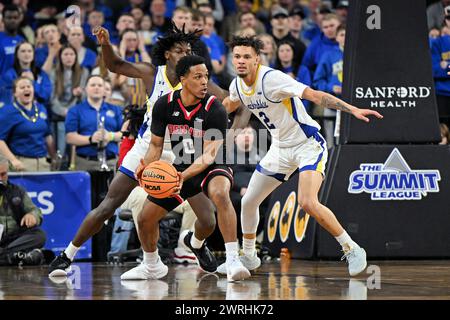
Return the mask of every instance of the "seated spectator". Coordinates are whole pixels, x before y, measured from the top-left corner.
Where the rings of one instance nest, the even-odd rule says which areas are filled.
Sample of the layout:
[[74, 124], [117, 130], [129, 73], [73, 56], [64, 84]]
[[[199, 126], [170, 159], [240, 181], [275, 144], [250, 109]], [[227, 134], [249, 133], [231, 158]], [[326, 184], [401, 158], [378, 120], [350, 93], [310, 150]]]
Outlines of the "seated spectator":
[[295, 39], [298, 39], [305, 44], [308, 43], [309, 45], [309, 41], [303, 37], [302, 28], [303, 30], [303, 22], [306, 16], [301, 6], [296, 6], [289, 12], [289, 16], [288, 21], [290, 33]]
[[[94, 69], [91, 73], [91, 75], [99, 75], [105, 79], [109, 79], [111, 86], [111, 96], [116, 100], [124, 101], [118, 104], [112, 103], [121, 106], [125, 105], [127, 101], [131, 100], [130, 91], [127, 83], [128, 79], [126, 76], [118, 74], [112, 72], [107, 69], [102, 58], [102, 52], [100, 52], [98, 58], [99, 62], [99, 66]], [[119, 50], [116, 45], [112, 45], [112, 48], [115, 54], [119, 56], [120, 55]]]
[[8, 181], [8, 168], [9, 164], [7, 159], [0, 153], [0, 196], [1, 200], [0, 211], [0, 242], [0, 266], [9, 265], [16, 265], [20, 263], [26, 265], [41, 265], [44, 261], [44, 256], [41, 250], [46, 241], [46, 234], [39, 226], [42, 224], [43, 216], [41, 211], [32, 201], [25, 190], [21, 187], [13, 184]]
[[440, 124], [441, 140], [440, 145], [449, 145], [450, 143], [450, 133], [449, 129], [447, 125], [443, 123]]
[[144, 15], [141, 20], [138, 30], [139, 37], [144, 40], [145, 47], [147, 51], [147, 52], [151, 52], [152, 45], [157, 41], [157, 38], [160, 34], [157, 32], [152, 30], [152, 24], [151, 17], [148, 15]]
[[[249, 124], [247, 127], [243, 129], [236, 135], [235, 140], [234, 147], [231, 152], [229, 152], [227, 161], [232, 167], [234, 174], [234, 181], [230, 195], [234, 208], [239, 215], [241, 211], [241, 201], [247, 189], [251, 177], [256, 168], [257, 164], [261, 158], [256, 147], [256, 132]], [[238, 227], [238, 239], [241, 239], [242, 231]]]
[[110, 104], [119, 106], [124, 108], [125, 104], [125, 100], [123, 96], [114, 92], [112, 88], [112, 84], [110, 79], [105, 79], [105, 85], [104, 89], [105, 89], [104, 101]]
[[[204, 16], [204, 22], [205, 22], [201, 39], [207, 46], [209, 51], [213, 68], [213, 74], [217, 75], [221, 74], [224, 69], [226, 62], [226, 48], [224, 43], [222, 39], [215, 33], [214, 28], [214, 17], [211, 15]], [[217, 79], [214, 79], [216, 83], [218, 83]]]
[[[152, 0], [150, 6], [150, 12], [152, 19], [153, 30], [154, 30], [162, 34], [166, 33], [171, 28], [170, 19], [166, 17], [166, 13], [167, 9], [165, 0]], [[175, 15], [175, 11], [174, 14], [172, 15]]]
[[[121, 37], [120, 45], [119, 50], [120, 56], [125, 60], [133, 63], [144, 62], [151, 62], [151, 59], [147, 52], [143, 40], [139, 39], [137, 31], [129, 29], [130, 30], [125, 30]], [[147, 98], [146, 88], [144, 83], [142, 79], [128, 78], [127, 81], [130, 93], [130, 103], [140, 105], [144, 104]]]
[[[345, 37], [345, 26], [338, 26], [336, 40], [340, 47], [329, 50], [322, 55], [314, 75], [313, 86], [319, 90], [329, 93], [340, 98], [342, 93], [343, 66]], [[325, 119], [323, 129], [324, 129], [325, 137], [328, 146], [331, 147], [335, 145], [334, 133], [335, 131], [335, 120], [338, 111], [325, 108], [323, 116], [333, 118], [335, 119]]]
[[133, 17], [134, 17], [135, 23], [138, 27], [139, 26], [144, 15], [144, 11], [140, 8], [136, 7], [138, 8], [133, 8], [130, 12]]
[[50, 171], [50, 164], [45, 157], [50, 154], [52, 165], [56, 165], [56, 153], [53, 139], [48, 122], [48, 115], [45, 107], [39, 103], [34, 101], [34, 89], [32, 80], [24, 77], [20, 77], [13, 83], [13, 88], [14, 100], [12, 104], [7, 104], [1, 108], [0, 117], [0, 151], [11, 163], [15, 171]]
[[83, 90], [86, 84], [89, 73], [87, 69], [80, 66], [77, 57], [77, 51], [69, 45], [65, 45], [60, 50], [57, 59], [56, 68], [52, 69], [50, 76], [55, 88], [52, 94], [51, 104], [51, 108], [53, 115], [53, 119], [56, 123], [56, 134], [57, 148], [63, 156], [66, 154], [65, 129], [65, 118], [70, 108], [71, 108], [82, 100]]
[[21, 42], [25, 41], [24, 37], [19, 34], [20, 23], [21, 23], [23, 16], [18, 6], [12, 5], [8, 5], [3, 8], [2, 13], [3, 20], [4, 26], [4, 32], [0, 32], [0, 75], [3, 76], [5, 72], [9, 69], [13, 67], [15, 47]]
[[297, 73], [298, 67], [294, 59], [294, 47], [291, 42], [285, 41], [281, 41], [277, 49], [277, 54], [275, 63], [274, 68], [283, 72], [289, 75], [295, 79]]
[[33, 81], [36, 100], [41, 103], [46, 105], [49, 103], [53, 86], [46, 72], [36, 67], [34, 59], [34, 50], [33, 45], [27, 42], [23, 42], [16, 47], [14, 55], [14, 63], [12, 68], [6, 71], [4, 75], [0, 79], [0, 84], [1, 90], [0, 101], [7, 103], [12, 103], [13, 99], [12, 91], [13, 83], [17, 78], [22, 76], [30, 79]]
[[268, 34], [262, 34], [256, 37], [263, 42], [264, 46], [261, 50], [261, 64], [273, 68], [275, 64], [276, 58], [277, 46], [272, 36]]
[[250, 28], [248, 27], [253, 28], [258, 35], [266, 32], [264, 27], [260, 21], [259, 21], [254, 13], [250, 11], [251, 12], [243, 12], [238, 15], [239, 27], [241, 29]]
[[68, 43], [76, 50], [77, 54], [77, 59], [80, 66], [91, 70], [95, 67], [96, 63], [97, 56], [96, 52], [95, 52], [90, 49], [83, 46], [83, 43], [85, 39], [82, 27], [73, 27], [69, 29], [68, 39]]
[[120, 38], [125, 30], [136, 30], [136, 24], [133, 16], [129, 13], [126, 13], [121, 15], [118, 19], [116, 24], [116, 28], [117, 32], [116, 33], [112, 33], [111, 42], [112, 44], [119, 45], [120, 41]]
[[[118, 143], [122, 137], [121, 129], [123, 119], [120, 107], [109, 104], [104, 101], [104, 80], [99, 76], [90, 76], [87, 81], [86, 90], [87, 99], [70, 109], [66, 117], [66, 142], [76, 146], [76, 163], [75, 165], [77, 170], [100, 170], [99, 153], [105, 147], [106, 163], [110, 168], [114, 168], [117, 160], [118, 150]], [[98, 128], [103, 124], [103, 130]]]
[[96, 38], [92, 31], [98, 26], [102, 26], [106, 28], [111, 32], [113, 31], [112, 28], [108, 29], [108, 25], [105, 22], [103, 13], [101, 11], [93, 10], [88, 15], [87, 20], [83, 25], [83, 27], [84, 35], [94, 43], [96, 43]]
[[438, 109], [440, 121], [448, 125], [450, 124], [450, 76], [447, 72], [450, 65], [450, 35], [443, 35], [432, 41], [431, 54], [432, 52], [432, 65]]
[[299, 39], [294, 38], [291, 34], [289, 30], [289, 22], [288, 18], [289, 14], [287, 10], [281, 7], [275, 7], [271, 12], [271, 18], [270, 22], [272, 27], [272, 36], [279, 47], [281, 42], [291, 42], [294, 48], [294, 61], [295, 65], [300, 65], [301, 62], [305, 53], [306, 47]]
[[[37, 66], [43, 69], [49, 74], [51, 68], [53, 67], [55, 62], [54, 59], [48, 59], [50, 51], [55, 54], [61, 47], [61, 35], [56, 25], [55, 24], [45, 25], [42, 31], [42, 34], [45, 41], [45, 45], [41, 47], [37, 47], [35, 53], [35, 61]], [[44, 65], [47, 61], [48, 65], [50, 66], [46, 68]]]
[[305, 53], [302, 61], [302, 65], [306, 66], [309, 70], [312, 78], [313, 78], [318, 63], [322, 55], [326, 52], [330, 50], [338, 48], [339, 44], [335, 41], [337, 29], [340, 24], [339, 18], [334, 14], [329, 14], [324, 16], [321, 22], [321, 28], [322, 32], [315, 40], [311, 42]]

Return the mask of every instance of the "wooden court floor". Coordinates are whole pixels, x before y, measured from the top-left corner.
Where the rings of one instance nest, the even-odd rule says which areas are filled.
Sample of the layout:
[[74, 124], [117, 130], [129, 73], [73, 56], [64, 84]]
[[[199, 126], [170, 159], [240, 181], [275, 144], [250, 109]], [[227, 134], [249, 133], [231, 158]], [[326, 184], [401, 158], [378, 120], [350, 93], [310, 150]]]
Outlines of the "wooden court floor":
[[369, 261], [369, 268], [361, 275], [352, 279], [347, 275], [346, 263], [334, 261], [273, 260], [264, 263], [258, 271], [245, 281], [228, 284], [225, 277], [201, 272], [196, 265], [169, 265], [169, 274], [161, 280], [139, 281], [121, 281], [119, 275], [136, 264], [129, 264], [122, 266], [105, 264], [75, 263], [73, 276], [55, 281], [47, 278], [47, 267], [0, 267], [0, 300], [130, 300], [134, 299], [153, 300], [171, 299], [192, 300], [338, 300], [430, 299], [450, 299], [450, 260], [418, 261]]

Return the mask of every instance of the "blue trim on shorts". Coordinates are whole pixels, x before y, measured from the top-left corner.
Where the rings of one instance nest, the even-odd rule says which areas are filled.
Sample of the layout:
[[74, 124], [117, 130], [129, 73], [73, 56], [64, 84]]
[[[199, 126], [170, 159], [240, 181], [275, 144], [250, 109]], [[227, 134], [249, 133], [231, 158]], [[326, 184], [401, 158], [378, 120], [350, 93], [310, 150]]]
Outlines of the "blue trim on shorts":
[[130, 170], [122, 166], [120, 166], [119, 171], [126, 175], [135, 181], [137, 181], [134, 175], [134, 174], [135, 173]]
[[322, 160], [325, 149], [324, 146], [325, 141], [323, 137], [317, 132], [317, 133], [312, 136], [316, 139], [315, 140], [319, 142], [322, 148], [322, 151], [318, 157], [318, 158], [314, 164], [312, 165], [307, 165], [300, 168], [298, 170], [300, 173], [304, 171], [310, 170], [315, 171], [317, 170], [317, 167], [321, 160]]
[[264, 175], [272, 177], [281, 182], [284, 182], [285, 180], [286, 175], [281, 173], [275, 173], [265, 169], [259, 164], [256, 167], [256, 171], [257, 171]]

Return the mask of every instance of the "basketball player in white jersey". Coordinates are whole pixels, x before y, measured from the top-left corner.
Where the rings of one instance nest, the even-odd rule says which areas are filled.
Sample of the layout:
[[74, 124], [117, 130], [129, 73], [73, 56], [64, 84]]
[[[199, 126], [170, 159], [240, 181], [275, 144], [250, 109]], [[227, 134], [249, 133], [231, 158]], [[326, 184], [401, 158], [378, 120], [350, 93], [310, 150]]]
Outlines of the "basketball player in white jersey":
[[[272, 137], [272, 144], [266, 156], [261, 160], [252, 176], [245, 194], [242, 199], [241, 220], [243, 236], [243, 255], [241, 259], [244, 265], [250, 270], [258, 268], [261, 262], [257, 256], [255, 248], [256, 232], [259, 221], [258, 208], [265, 198], [295, 171], [299, 170], [298, 201], [300, 206], [309, 214], [339, 242], [349, 265], [349, 275], [354, 276], [366, 269], [366, 251], [354, 242], [340, 224], [331, 210], [320, 203], [318, 199], [318, 193], [323, 179], [327, 155], [327, 148], [325, 140], [319, 133], [320, 127], [307, 113], [300, 99], [307, 99], [322, 107], [334, 109], [349, 113], [361, 120], [369, 122], [367, 116], [372, 115], [380, 119], [381, 115], [375, 111], [366, 109], [359, 109], [329, 94], [312, 89], [281, 72], [261, 65], [259, 54], [263, 44], [254, 37], [235, 37], [229, 46], [233, 53], [233, 63], [238, 75], [230, 85], [230, 95], [224, 102], [228, 112], [232, 112], [242, 105], [250, 110], [268, 129]], [[222, 273], [226, 273], [226, 265], [221, 265], [217, 270]]]
[[[77, 252], [84, 243], [101, 229], [105, 221], [112, 217], [115, 211], [127, 198], [138, 183], [135, 178], [134, 173], [145, 155], [150, 141], [150, 129], [152, 105], [159, 97], [172, 91], [180, 88], [180, 82], [176, 75], [175, 68], [178, 61], [183, 57], [191, 54], [191, 43], [198, 40], [194, 33], [186, 33], [174, 26], [172, 31], [160, 38], [156, 44], [152, 57], [153, 64], [144, 62], [136, 63], [127, 62], [116, 55], [113, 50], [109, 38], [109, 32], [104, 28], [100, 27], [95, 31], [98, 41], [102, 48], [103, 58], [107, 67], [110, 71], [130, 77], [142, 79], [149, 94], [149, 99], [147, 105], [148, 110], [138, 138], [133, 147], [126, 155], [118, 172], [109, 186], [107, 195], [98, 207], [94, 209], [87, 215], [69, 246], [50, 264], [49, 276], [66, 276], [72, 262]], [[195, 229], [203, 231], [194, 233], [197, 240], [202, 241], [214, 231], [215, 225], [214, 209], [205, 195], [199, 194], [190, 201], [191, 208], [198, 214], [196, 224], [203, 226]], [[225, 98], [226, 93], [209, 80], [207, 91], [221, 99]], [[162, 157], [163, 160], [169, 161], [173, 160], [173, 154], [166, 149]], [[86, 137], [86, 144], [89, 144], [88, 137]]]

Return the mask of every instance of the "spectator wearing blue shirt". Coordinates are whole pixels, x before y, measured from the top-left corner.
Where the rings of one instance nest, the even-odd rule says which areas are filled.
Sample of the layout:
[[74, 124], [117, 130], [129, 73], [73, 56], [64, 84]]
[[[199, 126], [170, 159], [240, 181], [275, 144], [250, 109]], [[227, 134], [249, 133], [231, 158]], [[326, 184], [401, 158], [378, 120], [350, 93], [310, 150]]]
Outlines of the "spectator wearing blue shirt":
[[302, 65], [306, 66], [309, 70], [313, 79], [318, 63], [322, 55], [326, 52], [330, 50], [338, 48], [338, 43], [335, 41], [337, 28], [340, 24], [338, 17], [334, 14], [328, 14], [323, 18], [321, 23], [322, 33], [310, 44], [305, 53], [302, 61]]
[[[99, 148], [99, 144], [106, 145], [106, 155], [107, 163], [110, 168], [115, 166], [116, 160], [118, 153], [118, 143], [122, 137], [121, 129], [123, 121], [121, 109], [117, 106], [112, 105], [104, 102], [104, 80], [99, 76], [90, 76], [87, 82], [86, 89], [87, 99], [70, 109], [66, 118], [66, 139], [67, 143], [77, 146], [76, 151], [76, 170], [100, 170], [100, 164], [98, 158]], [[103, 119], [104, 129], [99, 129], [99, 125]]]
[[[320, 60], [314, 75], [313, 86], [319, 90], [329, 93], [340, 98], [342, 93], [343, 67], [343, 60], [344, 56], [343, 53], [345, 41], [345, 26], [339, 26], [337, 32], [336, 40], [340, 47], [332, 49], [323, 54]], [[335, 141], [334, 137], [338, 130], [335, 130], [335, 120], [325, 119], [324, 124], [325, 137], [329, 146], [333, 146]], [[336, 111], [326, 108], [325, 107], [323, 116], [335, 118], [337, 115]]]
[[4, 73], [13, 66], [14, 58], [15, 47], [21, 42], [25, 41], [24, 37], [18, 34], [18, 33], [23, 16], [19, 8], [15, 5], [8, 5], [3, 8], [2, 13], [5, 32], [0, 32], [0, 74], [2, 77]]
[[29, 78], [23, 77], [19, 77], [14, 83], [13, 87], [14, 99], [13, 103], [7, 104], [0, 108], [0, 148], [0, 152], [9, 160], [16, 171], [50, 171], [51, 167], [46, 158], [48, 153], [52, 160], [52, 164], [56, 164], [56, 153], [53, 139], [51, 133], [46, 108], [40, 104], [34, 101], [34, 90], [33, 83]]
[[77, 51], [69, 45], [64, 45], [60, 50], [57, 59], [56, 68], [51, 69], [50, 76], [55, 88], [53, 92], [51, 101], [52, 119], [56, 124], [56, 138], [58, 150], [64, 155], [66, 150], [65, 135], [65, 126], [64, 122], [69, 109], [82, 101], [83, 89], [85, 86], [90, 73], [87, 69], [79, 65], [77, 57]]
[[443, 35], [432, 41], [431, 54], [432, 52], [432, 65], [438, 109], [439, 113], [440, 121], [449, 124], [450, 122], [450, 75], [447, 73], [450, 65], [450, 35]]
[[41, 70], [35, 66], [34, 57], [34, 49], [33, 45], [27, 42], [22, 42], [16, 47], [14, 55], [14, 62], [13, 67], [6, 71], [4, 75], [0, 79], [0, 89], [1, 87], [0, 101], [7, 103], [13, 103], [13, 97], [12, 93], [13, 83], [18, 77], [23, 76], [29, 78], [33, 81], [36, 100], [41, 103], [45, 104], [49, 103], [53, 86], [46, 72]]
[[[35, 61], [37, 66], [44, 69], [44, 65], [47, 61], [50, 51], [52, 51], [55, 55], [61, 47], [61, 35], [56, 25], [52, 24], [48, 25], [44, 26], [42, 31], [43, 37], [45, 41], [45, 45], [36, 49], [35, 54]], [[52, 67], [54, 63], [54, 59], [51, 59], [49, 62]]]
[[294, 59], [294, 47], [292, 43], [288, 41], [283, 41], [278, 44], [276, 59], [274, 68], [283, 72], [295, 79], [297, 74], [298, 66]]
[[223, 41], [214, 31], [214, 26], [215, 20], [211, 13], [203, 17], [204, 20], [203, 33], [200, 39], [207, 45], [211, 60], [214, 75], [220, 75], [224, 69], [226, 61], [225, 50], [225, 45]]
[[112, 9], [108, 6], [106, 6], [101, 4], [97, 4], [96, 5], [95, 0], [78, 0], [77, 4], [81, 9], [81, 10], [84, 14], [86, 20], [90, 12], [95, 11], [100, 11], [104, 14], [105, 23], [112, 23], [113, 19], [113, 13]]
[[[166, 1], [164, 0], [152, 0], [150, 6], [150, 14], [152, 18], [152, 22], [154, 30], [159, 32], [163, 34], [167, 32], [171, 28], [170, 17], [169, 19], [166, 15], [167, 11]], [[173, 15], [175, 15], [175, 11], [174, 9]]]
[[119, 45], [120, 41], [120, 38], [124, 31], [129, 29], [136, 30], [136, 26], [134, 18], [131, 14], [127, 13], [123, 13], [118, 19], [116, 24], [116, 28], [117, 32], [112, 34], [111, 41], [111, 43], [115, 45]]
[[97, 54], [90, 49], [83, 46], [84, 39], [84, 35], [82, 27], [72, 27], [69, 31], [67, 39], [69, 44], [76, 50], [77, 54], [78, 63], [79, 63], [81, 67], [84, 67], [91, 70], [96, 66]]

